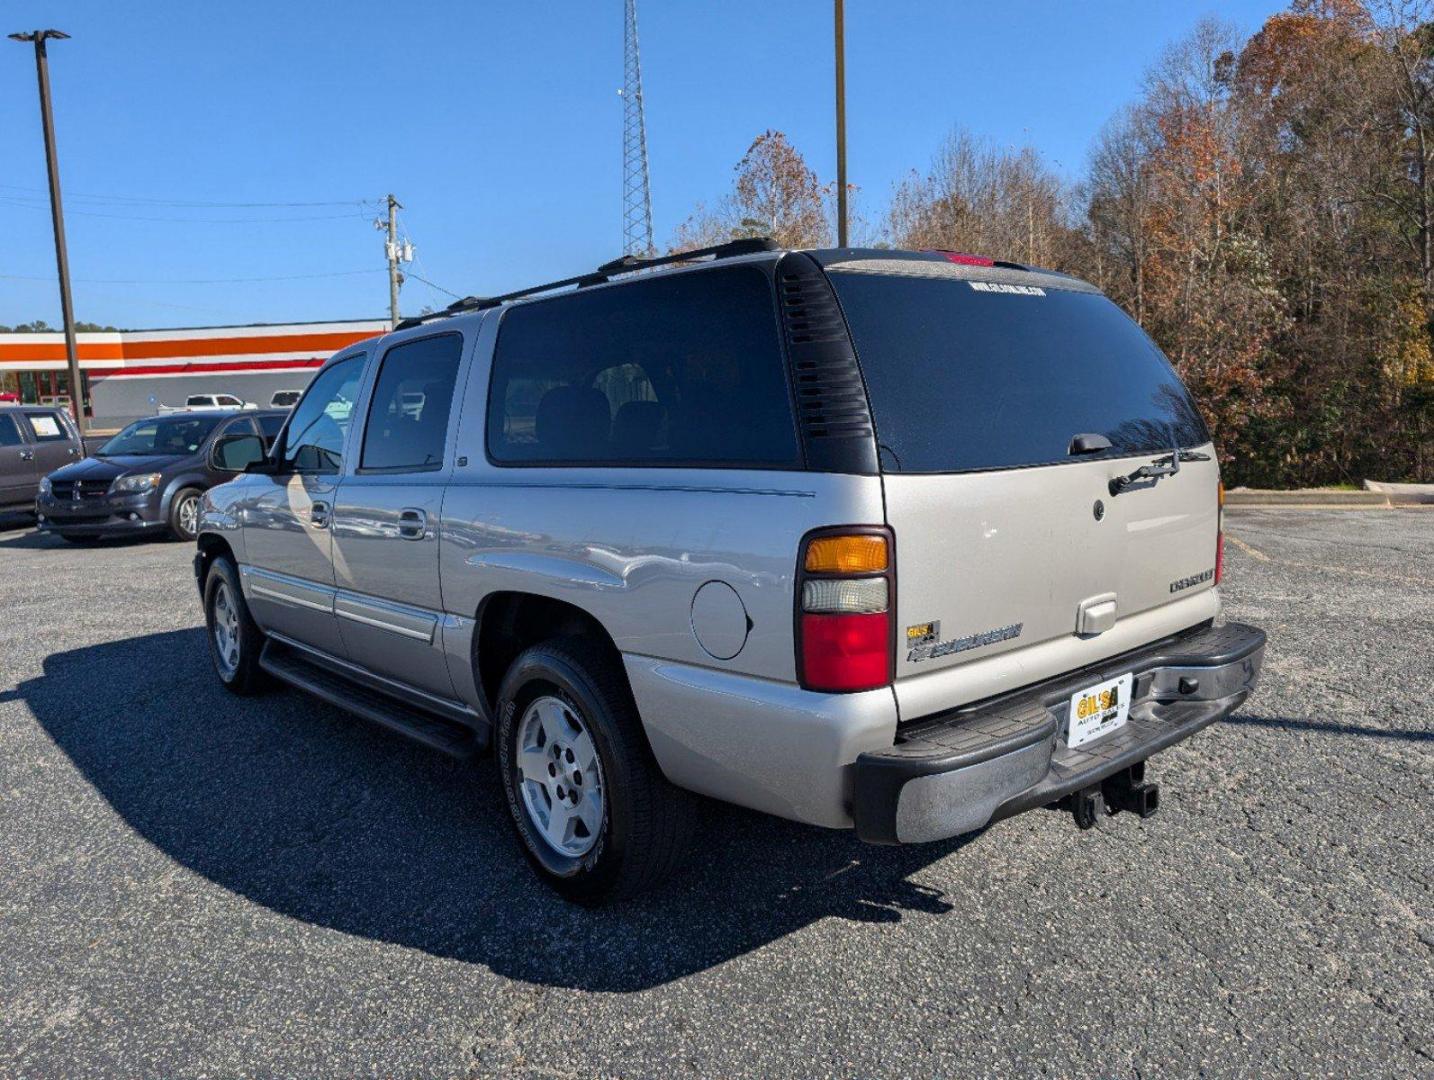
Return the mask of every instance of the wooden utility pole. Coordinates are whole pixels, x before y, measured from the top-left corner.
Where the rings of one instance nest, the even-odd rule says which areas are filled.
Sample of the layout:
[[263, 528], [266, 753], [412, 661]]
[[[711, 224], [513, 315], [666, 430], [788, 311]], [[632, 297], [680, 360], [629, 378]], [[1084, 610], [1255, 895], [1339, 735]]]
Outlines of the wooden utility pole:
[[387, 196], [387, 234], [386, 251], [388, 264], [391, 324], [395, 328], [400, 320], [399, 305], [399, 292], [401, 281], [399, 267], [400, 255], [396, 227], [396, 210], [402, 206], [390, 192]]
[[71, 406], [78, 428], [83, 435], [88, 429], [84, 405], [84, 388], [78, 361], [76, 335], [68, 263], [48, 72], [46, 41], [52, 39], [61, 40], [68, 39], [69, 35], [53, 28], [9, 35], [12, 40], [34, 43], [43, 131], [47, 161], [49, 187], [66, 348]]
[[848, 246], [848, 196], [846, 162], [845, 72], [844, 49], [844, 0], [834, 0], [836, 124], [838, 206], [838, 247]]

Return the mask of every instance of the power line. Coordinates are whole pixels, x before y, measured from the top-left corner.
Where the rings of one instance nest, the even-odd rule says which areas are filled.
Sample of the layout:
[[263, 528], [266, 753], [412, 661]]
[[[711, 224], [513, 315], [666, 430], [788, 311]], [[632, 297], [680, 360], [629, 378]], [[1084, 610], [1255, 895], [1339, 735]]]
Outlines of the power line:
[[[327, 220], [351, 219], [355, 213], [258, 218], [254, 217], [232, 218], [218, 218], [162, 217], [105, 213], [100, 211], [79, 209], [72, 209], [70, 213], [84, 216], [151, 223], [188, 224], [235, 224], [294, 223]], [[49, 213], [49, 207], [22, 201], [19, 197], [0, 195], [0, 200], [19, 207]], [[362, 216], [361, 208], [356, 206], [355, 210]]]
[[408, 224], [408, 214], [404, 212], [398, 216], [403, 226], [402, 230], [405, 241], [409, 242], [412, 252], [412, 262], [409, 269], [403, 274], [407, 278], [412, 278], [442, 293], [455, 299], [463, 299], [462, 294], [451, 291], [422, 276], [411, 268], [413, 266], [423, 267], [420, 246], [412, 242], [411, 229]]
[[[250, 283], [307, 280], [371, 274], [383, 272], [382, 268], [367, 268], [358, 270], [296, 275], [206, 279], [73, 279], [78, 283], [112, 285], [196, 285]], [[0, 280], [12, 280], [46, 282], [53, 281], [53, 277], [0, 274]]]
[[[321, 201], [279, 202], [236, 202], [177, 200], [138, 196], [102, 195], [78, 193], [71, 193], [68, 198], [104, 202], [132, 203], [145, 205], [202, 208], [309, 208], [331, 206], [360, 206], [378, 204], [382, 199], [371, 198]], [[45, 195], [45, 189], [7, 184], [0, 184], [3, 189]]]
[[462, 299], [461, 295], [451, 291], [415, 273], [411, 269], [404, 271], [404, 278], [416, 280], [438, 291], [456, 299]]

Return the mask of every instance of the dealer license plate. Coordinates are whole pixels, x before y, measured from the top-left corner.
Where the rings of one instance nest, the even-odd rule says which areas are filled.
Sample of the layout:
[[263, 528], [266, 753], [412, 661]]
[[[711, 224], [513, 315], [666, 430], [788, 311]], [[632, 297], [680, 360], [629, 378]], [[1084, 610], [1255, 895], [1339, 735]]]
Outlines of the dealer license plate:
[[1069, 748], [1078, 748], [1125, 726], [1128, 718], [1133, 680], [1133, 673], [1126, 674], [1084, 689], [1072, 695], [1070, 702], [1067, 742]]

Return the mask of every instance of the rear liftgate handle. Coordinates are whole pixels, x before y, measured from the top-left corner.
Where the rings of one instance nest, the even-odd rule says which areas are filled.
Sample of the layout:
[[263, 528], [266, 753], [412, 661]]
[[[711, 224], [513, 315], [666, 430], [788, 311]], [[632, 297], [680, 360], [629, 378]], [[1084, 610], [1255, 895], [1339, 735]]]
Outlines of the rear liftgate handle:
[[400, 537], [407, 540], [421, 540], [426, 536], [427, 518], [426, 512], [420, 509], [412, 508], [406, 508], [400, 512], [398, 529]]

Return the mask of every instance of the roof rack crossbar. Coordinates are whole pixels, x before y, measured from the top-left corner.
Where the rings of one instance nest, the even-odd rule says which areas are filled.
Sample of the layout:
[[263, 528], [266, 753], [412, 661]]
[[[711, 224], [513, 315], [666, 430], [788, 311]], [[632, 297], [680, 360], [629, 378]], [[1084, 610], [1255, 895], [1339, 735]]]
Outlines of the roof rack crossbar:
[[631, 272], [679, 262], [690, 261], [706, 258], [718, 259], [778, 250], [780, 246], [769, 237], [739, 238], [720, 244], [656, 257], [642, 258], [628, 254], [598, 267], [598, 273], [606, 275]]
[[456, 301], [443, 309], [402, 320], [393, 329], [400, 330], [421, 325], [428, 321], [465, 312], [493, 308], [510, 301], [542, 293], [571, 287], [582, 288], [604, 283], [616, 276], [670, 264], [708, 259], [714, 260], [779, 250], [781, 246], [769, 237], [737, 239], [708, 247], [644, 259], [629, 254], [603, 264], [595, 271], [521, 289], [491, 297], [469, 296]]

